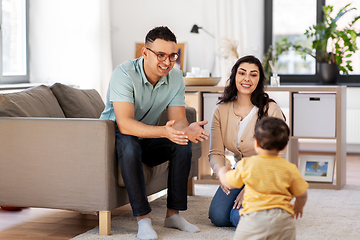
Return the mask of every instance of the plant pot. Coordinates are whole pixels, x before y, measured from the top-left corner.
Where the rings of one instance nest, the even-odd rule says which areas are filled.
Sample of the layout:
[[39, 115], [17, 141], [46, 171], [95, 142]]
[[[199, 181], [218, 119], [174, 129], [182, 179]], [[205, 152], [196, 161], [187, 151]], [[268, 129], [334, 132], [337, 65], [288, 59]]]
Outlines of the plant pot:
[[336, 81], [339, 75], [339, 69], [337, 64], [333, 63], [329, 64], [330, 63], [324, 63], [320, 62], [319, 64], [318, 62], [318, 71], [320, 75], [321, 81], [322, 84], [327, 85], [331, 85], [336, 84], [337, 81]]

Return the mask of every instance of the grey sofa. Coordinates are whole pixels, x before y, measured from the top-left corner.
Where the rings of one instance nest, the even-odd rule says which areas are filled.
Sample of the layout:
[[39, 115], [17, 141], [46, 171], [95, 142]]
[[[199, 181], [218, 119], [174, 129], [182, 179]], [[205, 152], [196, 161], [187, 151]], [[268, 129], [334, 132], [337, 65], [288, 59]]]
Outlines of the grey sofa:
[[[94, 90], [83, 90], [57, 83], [51, 86], [40, 85], [21, 92], [0, 95], [0, 206], [37, 207], [70, 210], [84, 213], [99, 214], [99, 233], [103, 235], [110, 235], [111, 211], [128, 203], [128, 197], [119, 172], [115, 148], [115, 125], [113, 121], [98, 119], [104, 107], [100, 95]], [[150, 195], [167, 188], [167, 162], [154, 168], [150, 168], [144, 165], [144, 170], [147, 186], [147, 194]], [[201, 144], [193, 144], [192, 168], [190, 174], [190, 191], [193, 177], [197, 175], [197, 163], [201, 153]], [[194, 108], [186, 107], [186, 112], [189, 123], [196, 121], [196, 113]], [[158, 124], [164, 124], [167, 120], [164, 112]]]

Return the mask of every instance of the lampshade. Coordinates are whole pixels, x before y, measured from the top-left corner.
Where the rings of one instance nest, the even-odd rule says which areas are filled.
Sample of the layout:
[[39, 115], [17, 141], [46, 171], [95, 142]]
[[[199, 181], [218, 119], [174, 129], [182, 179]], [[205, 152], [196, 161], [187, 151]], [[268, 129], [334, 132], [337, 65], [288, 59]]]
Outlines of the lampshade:
[[200, 27], [199, 27], [195, 24], [194, 24], [191, 30], [191, 33], [199, 33], [199, 31], [198, 30], [202, 28]]
[[210, 35], [211, 37], [215, 38], [214, 35], [213, 35], [204, 29], [202, 28], [204, 27], [200, 27], [195, 24], [194, 24], [191, 30], [191, 33], [199, 33], [199, 29], [203, 29], [201, 30], [203, 31]]

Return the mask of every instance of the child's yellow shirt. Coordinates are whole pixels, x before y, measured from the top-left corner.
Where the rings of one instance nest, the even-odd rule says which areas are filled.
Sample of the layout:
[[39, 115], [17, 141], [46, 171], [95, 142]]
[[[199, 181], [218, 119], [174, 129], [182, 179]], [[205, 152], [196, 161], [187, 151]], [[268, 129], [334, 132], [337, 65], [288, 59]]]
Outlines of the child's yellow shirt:
[[226, 177], [227, 181], [234, 187], [239, 188], [245, 184], [245, 190], [243, 204], [242, 202], [243, 207], [240, 211], [240, 215], [258, 211], [276, 208], [280, 208], [285, 210], [294, 215], [293, 206], [290, 202], [294, 196], [298, 196], [304, 193], [307, 189], [309, 185], [303, 178], [295, 165], [282, 158], [277, 156], [261, 155], [256, 155], [248, 158], [244, 158], [238, 162], [235, 169], [227, 172]]

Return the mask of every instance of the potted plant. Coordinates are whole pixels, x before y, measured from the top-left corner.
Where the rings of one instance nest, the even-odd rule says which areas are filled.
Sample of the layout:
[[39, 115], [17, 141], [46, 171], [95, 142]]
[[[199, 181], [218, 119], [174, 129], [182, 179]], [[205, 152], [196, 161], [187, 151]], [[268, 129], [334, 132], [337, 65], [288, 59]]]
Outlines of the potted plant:
[[349, 58], [358, 48], [356, 43], [356, 39], [360, 34], [353, 29], [354, 23], [359, 20], [360, 16], [355, 17], [348, 26], [343, 29], [338, 29], [338, 25], [337, 21], [347, 13], [357, 8], [350, 8], [351, 3], [340, 9], [335, 17], [331, 17], [333, 10], [333, 6], [328, 5], [323, 7], [324, 17], [324, 21], [310, 27], [304, 34], [309, 38], [313, 38], [312, 45], [312, 49], [316, 50], [316, 53], [310, 49], [302, 48], [301, 51], [315, 58], [319, 64], [318, 69], [324, 83], [334, 83], [339, 73], [339, 70], [348, 75], [349, 71], [353, 71]]
[[289, 38], [284, 38], [274, 43], [274, 45], [270, 45], [265, 55], [264, 55], [262, 63], [265, 73], [267, 79], [270, 80], [271, 76], [271, 73], [276, 74], [273, 68], [277, 69], [278, 62], [279, 56], [285, 52], [290, 51], [288, 50], [293, 49], [296, 51], [301, 53], [305, 52], [304, 48], [298, 44], [291, 43], [288, 39]]
[[347, 13], [352, 10], [356, 10], [356, 8], [350, 8], [350, 3], [340, 9], [334, 18], [331, 16], [333, 12], [333, 6], [328, 5], [323, 7], [324, 17], [324, 21], [310, 27], [304, 34], [307, 38], [312, 38], [312, 48], [303, 47], [298, 43], [292, 43], [286, 38], [283, 39], [270, 46], [263, 60], [264, 69], [269, 80], [271, 71], [269, 63], [271, 60], [274, 64], [278, 59], [279, 55], [291, 49], [303, 54], [304, 59], [308, 55], [316, 59], [318, 64], [318, 73], [319, 71], [323, 83], [331, 84], [335, 83], [339, 74], [339, 70], [348, 75], [349, 72], [354, 71], [351, 65], [352, 61], [348, 58], [358, 49], [356, 39], [360, 34], [353, 29], [353, 25], [360, 19], [360, 16], [355, 17], [348, 26], [343, 29], [338, 29], [338, 25], [337, 21]]

